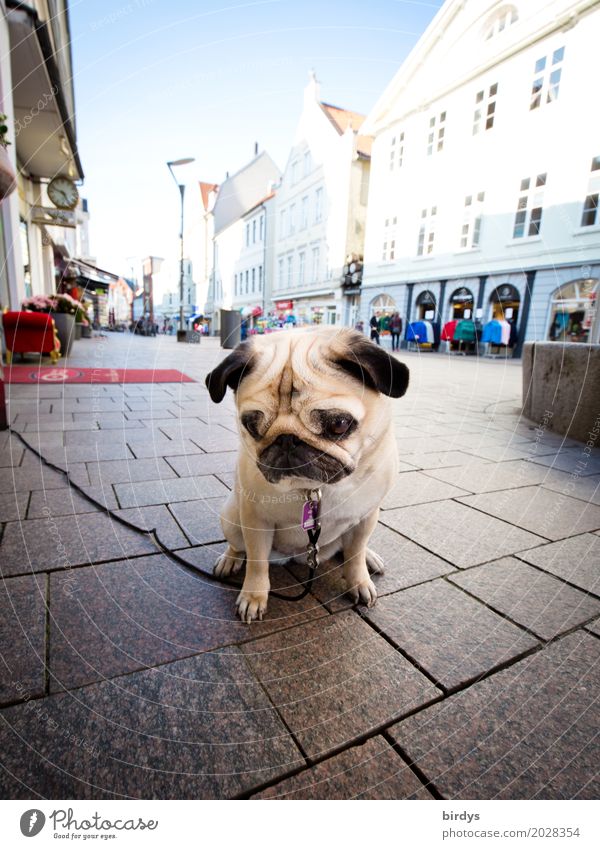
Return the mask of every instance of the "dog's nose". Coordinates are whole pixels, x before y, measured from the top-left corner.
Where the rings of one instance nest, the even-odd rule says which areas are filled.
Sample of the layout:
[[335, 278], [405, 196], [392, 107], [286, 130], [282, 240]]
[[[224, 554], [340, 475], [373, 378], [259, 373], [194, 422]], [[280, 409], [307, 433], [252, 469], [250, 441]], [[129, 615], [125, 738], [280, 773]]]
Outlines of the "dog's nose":
[[280, 435], [274, 440], [273, 444], [276, 445], [286, 452], [298, 446], [302, 441], [294, 434], [289, 434], [285, 433]]

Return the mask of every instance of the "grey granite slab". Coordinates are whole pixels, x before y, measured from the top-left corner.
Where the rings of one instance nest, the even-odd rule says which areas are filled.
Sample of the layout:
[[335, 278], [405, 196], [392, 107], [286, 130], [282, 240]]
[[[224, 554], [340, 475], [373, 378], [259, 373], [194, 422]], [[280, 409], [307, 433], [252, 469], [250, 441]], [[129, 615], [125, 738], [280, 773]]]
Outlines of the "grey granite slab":
[[385, 496], [381, 506], [383, 510], [447, 499], [466, 494], [464, 489], [459, 488], [446, 482], [436, 480], [418, 471], [406, 471], [398, 475], [394, 488]]
[[228, 451], [202, 454], [198, 453], [184, 456], [169, 456], [166, 462], [173, 468], [178, 475], [185, 477], [198, 475], [217, 474], [234, 471], [237, 465], [237, 453]]
[[584, 446], [582, 445], [580, 449], [562, 451], [556, 455], [532, 457], [530, 461], [539, 464], [580, 477], [600, 474], [600, 458], [593, 456], [589, 456], [583, 452]]
[[128, 432], [127, 443], [134, 457], [139, 459], [144, 458], [157, 458], [180, 455], [197, 454], [202, 454], [203, 450], [189, 439], [179, 440], [170, 440], [164, 436], [156, 436], [154, 431], [149, 430], [143, 438], [138, 435], [142, 432], [138, 430]]
[[193, 545], [201, 545], [217, 541], [223, 540], [224, 536], [220, 520], [220, 512], [225, 500], [221, 498], [213, 498], [182, 502], [177, 502], [170, 505], [170, 510], [188, 538]]
[[600, 686], [600, 641], [584, 631], [576, 631], [469, 688], [395, 725], [389, 732], [410, 760], [416, 764], [446, 799], [597, 799], [599, 794], [597, 733], [600, 719], [597, 697]]
[[600, 595], [600, 537], [596, 534], [583, 534], [518, 553], [519, 558], [559, 577], [589, 592]]
[[464, 568], [501, 557], [546, 541], [542, 538], [473, 509], [465, 504], [447, 501], [385, 511], [380, 516], [382, 523], [401, 533], [420, 545], [459, 567]]
[[1, 711], [0, 740], [5, 770], [0, 774], [0, 793], [3, 798], [90, 799], [223, 799], [236, 796], [304, 764], [302, 756], [237, 649], [232, 647], [83, 688], [75, 693], [63, 693], [45, 698], [31, 707], [19, 705]]
[[553, 471], [552, 474], [547, 475], [543, 482], [543, 486], [548, 489], [568, 495], [596, 505], [600, 505], [600, 475], [577, 476]]
[[17, 521], [21, 520], [25, 518], [30, 497], [30, 492], [6, 492], [0, 494], [0, 522]]
[[42, 519], [48, 516], [73, 516], [77, 514], [95, 512], [97, 508], [71, 488], [66, 487], [62, 489], [43, 491], [36, 491], [31, 493], [31, 498], [27, 512], [27, 519]]
[[61, 489], [65, 487], [66, 479], [63, 473], [44, 467], [37, 458], [35, 464], [13, 468], [0, 468], [0, 493], [11, 494], [14, 498], [14, 493], [20, 493], [37, 490]]
[[248, 626], [237, 618], [234, 604], [240, 588], [226, 585], [183, 567], [162, 555], [104, 564], [93, 568], [51, 575], [50, 690], [67, 689], [199, 653], [214, 648], [253, 639], [316, 617], [328, 616], [327, 612], [310, 597], [298, 602], [288, 602], [271, 597], [264, 620]]
[[396, 753], [383, 737], [375, 736], [362, 745], [353, 747], [270, 787], [261, 793], [254, 795], [252, 799], [339, 800], [362, 799], [392, 800], [411, 799], [433, 799], [431, 795], [403, 760]]
[[227, 488], [212, 474], [199, 477], [176, 478], [132, 483], [120, 483], [113, 485], [121, 507], [145, 506], [176, 502], [183, 502], [196, 499], [211, 499], [228, 494]]
[[546, 481], [550, 479], [559, 479], [561, 483], [568, 481], [568, 476], [563, 473], [550, 470], [546, 467], [520, 460], [497, 463], [493, 463], [485, 460], [481, 460], [463, 468], [428, 470], [426, 474], [437, 479], [467, 490], [473, 493], [482, 493], [540, 484], [546, 485]]
[[488, 493], [462, 497], [458, 499], [463, 503], [536, 534], [551, 540], [555, 540], [600, 528], [600, 506], [586, 503], [563, 494], [552, 492], [544, 488], [531, 486], [513, 490], [503, 490], [496, 493]]
[[0, 582], [0, 703], [10, 703], [28, 699], [43, 694], [45, 687], [46, 615], [47, 575], [10, 578]]
[[[121, 438], [113, 443], [91, 444], [85, 445], [71, 444], [63, 448], [53, 448], [44, 450], [43, 455], [46, 460], [62, 468], [70, 466], [75, 463], [81, 463], [96, 462], [104, 460], [125, 460], [132, 459], [133, 455]], [[136, 430], [128, 432], [140, 432]]]
[[162, 544], [171, 550], [189, 546], [190, 542], [184, 534], [176, 521], [165, 505], [156, 506], [138, 507], [116, 510], [115, 513], [143, 530], [155, 530]]
[[363, 614], [396, 645], [432, 677], [436, 683], [447, 689], [453, 689], [464, 684], [520, 655], [536, 646], [538, 641], [442, 579], [433, 581], [395, 593], [380, 600], [377, 605]]
[[559, 634], [587, 621], [600, 613], [600, 599], [594, 599], [551, 576], [512, 557], [509, 557], [450, 576], [451, 580], [482, 600], [486, 604], [523, 626], [543, 640], [550, 640]]
[[592, 633], [600, 637], [600, 619], [598, 619], [593, 622], [586, 625], [586, 629]]
[[419, 671], [395, 650], [352, 611], [347, 611], [243, 645], [243, 651], [277, 709], [305, 752], [312, 757], [320, 756], [339, 746], [348, 744], [360, 736], [438, 697], [441, 693]]
[[134, 483], [140, 481], [154, 481], [175, 478], [176, 474], [168, 463], [159, 456], [146, 459], [129, 459], [125, 462], [119, 460], [115, 461], [102, 461], [89, 464], [88, 470], [92, 485], [120, 483]]
[[473, 458], [469, 455], [463, 452], [450, 449], [445, 451], [435, 451], [432, 446], [432, 450], [426, 453], [403, 453], [403, 446], [399, 445], [398, 451], [400, 459], [403, 460], [419, 469], [433, 469], [451, 467], [459, 467], [467, 465], [469, 462], [473, 462]]
[[103, 513], [98, 512], [71, 516], [46, 518], [7, 523], [0, 544], [0, 574], [4, 577], [25, 573], [62, 569], [69, 570], [76, 565], [88, 565], [108, 560], [155, 552], [153, 544], [142, 535], [119, 524]]

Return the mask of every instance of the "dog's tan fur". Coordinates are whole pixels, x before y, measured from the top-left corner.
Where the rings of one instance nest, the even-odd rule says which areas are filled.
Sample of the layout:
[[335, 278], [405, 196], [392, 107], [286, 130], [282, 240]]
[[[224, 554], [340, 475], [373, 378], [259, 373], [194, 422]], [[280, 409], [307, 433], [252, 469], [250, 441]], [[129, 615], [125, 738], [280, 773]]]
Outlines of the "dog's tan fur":
[[[246, 376], [242, 375], [235, 394], [238, 415], [259, 410], [263, 415], [259, 432], [254, 438], [240, 425], [241, 446], [238, 461], [235, 486], [220, 514], [228, 548], [215, 565], [215, 573], [222, 577], [238, 571], [246, 561], [245, 579], [236, 603], [241, 620], [262, 619], [267, 607], [269, 588], [269, 557], [273, 551], [302, 561], [308, 538], [299, 524], [305, 492], [318, 486], [322, 489], [320, 555], [323, 561], [341, 551], [344, 560], [343, 573], [348, 589], [356, 599], [372, 606], [378, 596], [368, 571], [383, 571], [381, 559], [366, 547], [377, 522], [380, 503], [392, 486], [397, 474], [397, 455], [390, 411], [390, 398], [366, 386], [335, 365], [337, 360], [354, 356], [358, 338], [356, 332], [322, 329], [315, 331], [289, 331], [254, 338], [250, 344], [252, 363]], [[268, 482], [257, 464], [260, 453], [281, 434], [293, 434], [352, 471], [336, 483], [315, 483], [314, 478], [286, 477], [276, 483]], [[315, 410], [341, 410], [349, 412], [359, 424], [345, 440], [337, 442], [323, 438], [312, 414]]]

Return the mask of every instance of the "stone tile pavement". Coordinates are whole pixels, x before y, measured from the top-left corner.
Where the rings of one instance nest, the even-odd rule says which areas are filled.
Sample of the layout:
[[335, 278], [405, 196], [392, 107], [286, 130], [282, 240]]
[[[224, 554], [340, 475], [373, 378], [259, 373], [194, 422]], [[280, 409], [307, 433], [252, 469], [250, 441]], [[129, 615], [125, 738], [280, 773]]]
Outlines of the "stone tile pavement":
[[[520, 364], [431, 355], [402, 354], [411, 370], [411, 390], [393, 406], [400, 467], [397, 483], [385, 499], [371, 546], [386, 559], [386, 575], [376, 577], [380, 601], [370, 610], [351, 606], [337, 562], [323, 563], [312, 592], [299, 603], [272, 598], [266, 620], [247, 626], [234, 619], [235, 588], [204, 579], [224, 545], [218, 511], [233, 484], [237, 439], [232, 398], [212, 406], [202, 379], [224, 354], [214, 339], [198, 346], [117, 334], [76, 342], [69, 364], [92, 367], [178, 368], [198, 382], [178, 384], [7, 386], [12, 429], [0, 434], [0, 788], [4, 798], [298, 798], [347, 799], [597, 798], [599, 792], [597, 727], [600, 648], [600, 452], [584, 453], [583, 446], [520, 418]], [[290, 564], [271, 567], [273, 585], [282, 593], [297, 594], [304, 569]], [[164, 555], [145, 531], [154, 530], [161, 542], [189, 564], [188, 568]], [[27, 445], [65, 472], [96, 504], [71, 488], [64, 472], [49, 469]]]

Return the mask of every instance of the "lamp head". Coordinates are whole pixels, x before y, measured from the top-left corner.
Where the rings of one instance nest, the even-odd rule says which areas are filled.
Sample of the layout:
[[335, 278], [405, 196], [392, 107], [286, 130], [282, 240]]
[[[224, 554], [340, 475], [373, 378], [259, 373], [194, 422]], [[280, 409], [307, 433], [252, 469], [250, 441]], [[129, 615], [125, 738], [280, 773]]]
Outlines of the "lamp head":
[[167, 162], [168, 167], [180, 166], [189, 164], [195, 161], [195, 158], [192, 157], [188, 158], [183, 158], [178, 160], [172, 161]]

